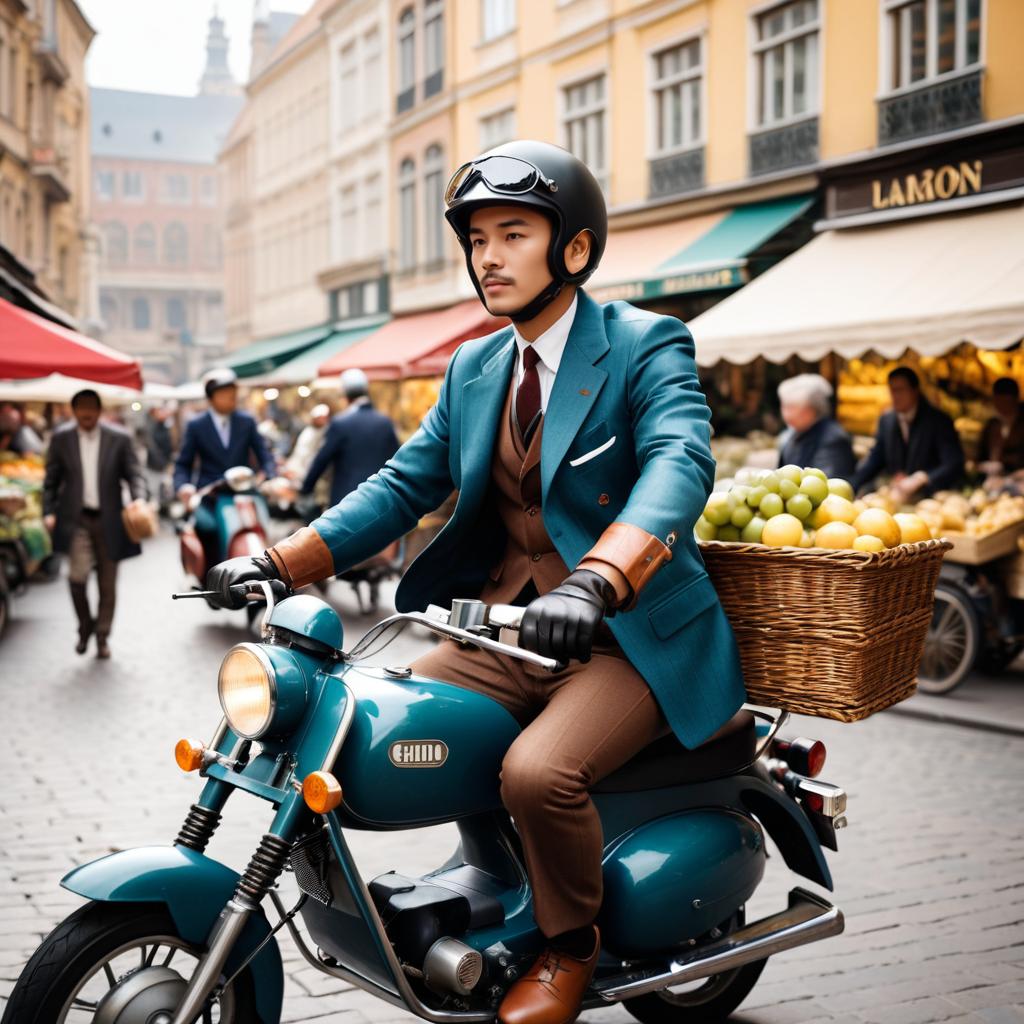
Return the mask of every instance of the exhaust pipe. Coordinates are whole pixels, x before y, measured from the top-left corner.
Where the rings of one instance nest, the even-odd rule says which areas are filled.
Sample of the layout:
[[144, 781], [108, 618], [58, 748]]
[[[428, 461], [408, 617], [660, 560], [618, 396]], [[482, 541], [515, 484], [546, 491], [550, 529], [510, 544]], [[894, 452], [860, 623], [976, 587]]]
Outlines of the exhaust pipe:
[[667, 971], [623, 980], [621, 976], [593, 986], [605, 1002], [616, 1002], [720, 974], [793, 948], [842, 933], [845, 924], [842, 912], [822, 898], [799, 886], [789, 892], [789, 904], [786, 910], [747, 925], [718, 941], [672, 962]]

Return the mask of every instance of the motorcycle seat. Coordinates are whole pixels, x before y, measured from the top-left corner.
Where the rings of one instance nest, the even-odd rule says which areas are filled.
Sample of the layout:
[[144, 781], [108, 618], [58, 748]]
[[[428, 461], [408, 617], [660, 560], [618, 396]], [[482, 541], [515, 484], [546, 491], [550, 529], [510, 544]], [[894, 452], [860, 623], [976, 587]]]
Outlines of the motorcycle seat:
[[672, 733], [649, 745], [624, 765], [591, 787], [592, 793], [624, 793], [658, 789], [713, 780], [734, 774], [753, 761], [756, 747], [755, 717], [749, 712], [741, 710], [705, 743], [691, 750], [683, 746]]

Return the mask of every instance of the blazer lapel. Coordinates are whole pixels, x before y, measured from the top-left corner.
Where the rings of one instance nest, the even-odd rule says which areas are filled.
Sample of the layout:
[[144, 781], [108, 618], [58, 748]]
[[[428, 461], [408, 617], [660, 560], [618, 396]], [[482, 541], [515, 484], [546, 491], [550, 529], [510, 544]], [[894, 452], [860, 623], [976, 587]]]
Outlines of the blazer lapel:
[[77, 505], [82, 506], [84, 491], [84, 474], [82, 465], [78, 431], [76, 426], [68, 431], [66, 441], [68, 449], [68, 459], [69, 479], [74, 482], [73, 486], [77, 497]]
[[478, 496], [482, 493], [490, 474], [490, 462], [499, 421], [514, 365], [515, 344], [510, 328], [507, 337], [498, 350], [482, 367], [480, 376], [463, 385], [461, 400], [460, 457], [461, 466], [460, 495], [462, 507], [472, 507]]
[[113, 443], [113, 439], [107, 429], [101, 423], [99, 426], [99, 447], [97, 463], [97, 485], [102, 495], [102, 485], [105, 472], [106, 464], [110, 456]]
[[561, 359], [545, 414], [541, 456], [542, 502], [546, 501], [551, 481], [595, 402], [608, 376], [605, 371], [594, 365], [609, 349], [599, 306], [580, 290], [577, 312]]

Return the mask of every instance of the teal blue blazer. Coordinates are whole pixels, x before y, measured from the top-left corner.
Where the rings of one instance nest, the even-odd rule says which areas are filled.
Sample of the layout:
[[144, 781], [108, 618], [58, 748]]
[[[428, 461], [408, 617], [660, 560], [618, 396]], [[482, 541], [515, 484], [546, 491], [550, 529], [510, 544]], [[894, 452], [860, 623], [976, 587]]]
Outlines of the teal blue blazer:
[[[692, 337], [680, 320], [643, 311], [622, 302], [598, 305], [582, 292], [546, 411], [541, 454], [542, 504], [545, 527], [566, 565], [574, 568], [613, 521], [627, 522], [672, 545], [673, 557], [649, 580], [634, 608], [607, 621], [628, 659], [647, 680], [676, 736], [689, 748], [701, 744], [734, 714], [746, 697], [734, 636], [702, 561], [691, 530], [714, 483], [714, 462], [710, 448], [710, 413], [697, 377]], [[437, 401], [417, 431], [382, 469], [311, 524], [329, 547], [338, 573], [357, 564], [409, 530], [457, 489], [459, 497], [451, 520], [408, 569], [397, 591], [396, 605], [402, 612], [478, 595], [491, 568], [501, 560], [505, 542], [503, 527], [488, 499], [492, 457], [501, 411], [514, 368], [515, 344], [511, 327], [461, 345], [451, 360]], [[599, 453], [573, 466], [572, 461], [600, 449]]]

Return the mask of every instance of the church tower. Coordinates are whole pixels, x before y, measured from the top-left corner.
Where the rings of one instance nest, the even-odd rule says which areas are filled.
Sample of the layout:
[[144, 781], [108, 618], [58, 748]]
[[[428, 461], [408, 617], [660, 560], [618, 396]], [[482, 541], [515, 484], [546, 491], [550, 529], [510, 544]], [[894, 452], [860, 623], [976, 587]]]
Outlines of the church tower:
[[242, 91], [231, 75], [227, 60], [228, 50], [228, 39], [224, 30], [224, 22], [220, 17], [215, 4], [213, 13], [208, 24], [208, 34], [206, 48], [207, 56], [205, 69], [199, 84], [199, 94], [204, 95], [238, 95]]
[[253, 80], [267, 64], [273, 47], [268, 0], [254, 0], [251, 39], [251, 56], [249, 72], [249, 80]]

